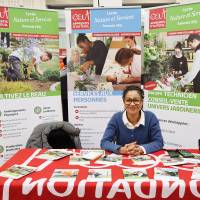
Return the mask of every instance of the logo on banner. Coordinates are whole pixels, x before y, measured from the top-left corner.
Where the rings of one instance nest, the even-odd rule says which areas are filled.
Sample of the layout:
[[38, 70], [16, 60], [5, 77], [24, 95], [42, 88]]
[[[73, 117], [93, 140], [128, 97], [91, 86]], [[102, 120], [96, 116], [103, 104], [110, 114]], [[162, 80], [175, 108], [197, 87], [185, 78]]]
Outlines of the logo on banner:
[[157, 87], [157, 83], [153, 81], [149, 81], [144, 84], [144, 89], [147, 90], [152, 90], [156, 88]]
[[165, 28], [166, 26], [166, 9], [164, 8], [158, 8], [160, 9], [156, 9], [150, 10], [149, 19], [149, 27], [150, 29], [154, 29]]
[[84, 30], [88, 29], [89, 31], [90, 27], [90, 10], [88, 9], [79, 9], [77, 10], [72, 10], [71, 13], [71, 18], [72, 30]]
[[9, 28], [9, 23], [8, 12], [8, 8], [2, 7], [0, 7], [0, 28]]
[[42, 112], [42, 108], [38, 106], [37, 105], [34, 109], [34, 113], [36, 114], [40, 114]]

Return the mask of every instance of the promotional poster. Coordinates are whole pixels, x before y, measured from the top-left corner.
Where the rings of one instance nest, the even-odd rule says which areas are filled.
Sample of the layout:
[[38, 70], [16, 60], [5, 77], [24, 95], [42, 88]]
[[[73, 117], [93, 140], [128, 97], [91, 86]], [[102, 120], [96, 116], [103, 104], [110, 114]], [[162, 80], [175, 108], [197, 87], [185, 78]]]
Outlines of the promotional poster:
[[15, 8], [0, 7], [0, 92], [0, 163], [5, 161], [17, 151], [25, 146], [27, 140], [32, 132], [34, 127], [42, 123], [60, 120], [62, 120], [62, 115], [60, 95], [59, 51], [58, 22], [57, 12], [53, 11], [38, 10]]
[[92, 148], [96, 148], [100, 147], [100, 142], [107, 124], [114, 113], [119, 111], [123, 111], [122, 92], [128, 85], [141, 85], [141, 11], [140, 7], [132, 7], [129, 8], [83, 9], [76, 9], [66, 10], [66, 31], [68, 36], [67, 51], [68, 90], [69, 121], [82, 130], [80, 136], [83, 147]]
[[150, 20], [146, 20], [144, 40], [144, 75], [144, 89], [146, 89], [147, 97], [145, 108], [156, 113], [156, 114], [159, 119], [166, 146], [175, 148], [179, 147], [190, 148], [198, 148], [199, 133], [195, 130], [199, 130], [200, 110], [200, 71], [200, 20], [199, 3], [195, 3], [193, 4], [189, 4], [166, 7], [162, 7], [146, 10], [146, 16]]

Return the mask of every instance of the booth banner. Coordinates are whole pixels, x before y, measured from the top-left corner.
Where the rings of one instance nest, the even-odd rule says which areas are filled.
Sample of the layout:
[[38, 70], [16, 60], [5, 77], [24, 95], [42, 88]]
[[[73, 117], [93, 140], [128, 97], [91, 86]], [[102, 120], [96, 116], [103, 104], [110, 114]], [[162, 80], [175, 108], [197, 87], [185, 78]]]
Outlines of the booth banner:
[[200, 34], [200, 3], [192, 3], [194, 4], [177, 5], [169, 7], [163, 7], [147, 10], [146, 11], [146, 15], [149, 19], [145, 25], [144, 46], [144, 87], [146, 91], [147, 100], [145, 105], [146, 109], [152, 110], [158, 116], [165, 142], [165, 146], [175, 148], [179, 147], [190, 148], [198, 148], [198, 139], [200, 139], [198, 131], [200, 127], [199, 123], [200, 117]]
[[62, 120], [62, 116], [60, 92], [59, 51], [58, 22], [57, 12], [53, 11], [38, 10], [15, 8], [0, 7], [0, 92], [0, 164], [10, 157], [18, 150], [22, 148], [26, 145], [26, 142], [32, 132], [34, 127], [42, 123], [58, 120]]
[[[104, 131], [108, 122], [114, 113], [123, 110], [123, 104], [121, 96], [123, 90], [130, 85], [135, 84], [140, 86], [141, 72], [141, 11], [140, 7], [131, 7], [129, 8], [111, 8], [81, 9], [71, 9], [66, 10], [66, 30], [68, 38], [67, 47], [68, 94], [69, 121], [77, 127], [81, 129], [81, 141], [83, 147], [92, 148], [99, 147]], [[138, 54], [133, 56], [134, 52]], [[132, 64], [134, 58], [134, 65]]]

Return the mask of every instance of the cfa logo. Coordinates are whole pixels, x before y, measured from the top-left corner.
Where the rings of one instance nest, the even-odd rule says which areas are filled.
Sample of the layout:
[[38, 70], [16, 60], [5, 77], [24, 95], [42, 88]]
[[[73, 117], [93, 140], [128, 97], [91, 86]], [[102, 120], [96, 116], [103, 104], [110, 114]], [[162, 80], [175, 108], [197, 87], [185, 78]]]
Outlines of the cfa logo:
[[73, 30], [76, 29], [74, 30], [81, 29], [90, 29], [90, 10], [86, 9], [79, 9], [77, 10], [72, 10], [71, 13], [72, 28]]
[[155, 9], [157, 10], [153, 10], [155, 11], [150, 14], [150, 19], [151, 21], [164, 20], [166, 19], [166, 13], [165, 9]]
[[79, 22], [83, 21], [83, 22], [91, 20], [90, 19], [90, 15], [89, 10], [78, 10], [78, 12], [75, 12], [72, 16], [72, 20], [75, 21], [79, 21]]
[[149, 26], [151, 30], [152, 29], [161, 28], [165, 28], [166, 26], [166, 9], [164, 8], [159, 8], [161, 9], [156, 9], [150, 10], [149, 18], [150, 22]]
[[5, 8], [1, 7], [0, 10], [0, 19], [8, 19], [8, 8], [3, 7]]
[[8, 8], [2, 7], [0, 7], [0, 28], [9, 28], [8, 11]]

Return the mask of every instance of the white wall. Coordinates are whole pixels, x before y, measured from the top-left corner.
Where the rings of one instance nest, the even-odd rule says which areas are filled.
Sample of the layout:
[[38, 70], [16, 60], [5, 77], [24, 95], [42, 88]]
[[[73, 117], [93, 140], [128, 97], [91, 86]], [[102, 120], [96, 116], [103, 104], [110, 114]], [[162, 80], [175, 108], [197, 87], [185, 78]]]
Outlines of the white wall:
[[46, 0], [0, 0], [0, 6], [15, 7], [23, 7], [28, 8], [41, 9], [45, 9], [46, 7]]

